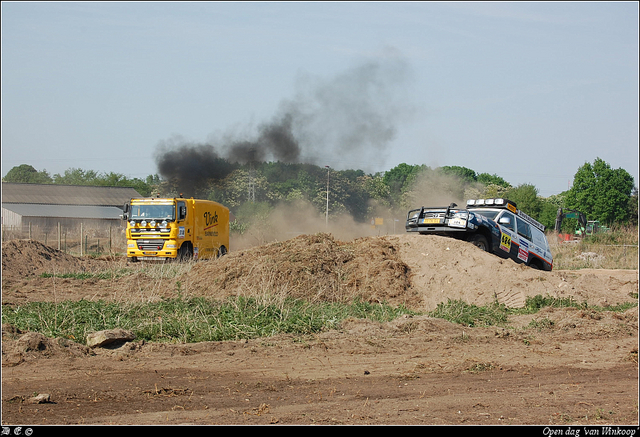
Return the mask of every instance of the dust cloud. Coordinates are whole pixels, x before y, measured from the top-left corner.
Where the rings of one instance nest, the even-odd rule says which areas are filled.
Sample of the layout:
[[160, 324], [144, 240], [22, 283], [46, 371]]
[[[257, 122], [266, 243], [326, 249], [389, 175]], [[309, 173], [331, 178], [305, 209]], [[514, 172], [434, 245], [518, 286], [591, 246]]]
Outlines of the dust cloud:
[[370, 221], [362, 222], [355, 220], [349, 213], [335, 214], [330, 212], [328, 221], [324, 211], [319, 211], [317, 207], [307, 200], [298, 199], [289, 203], [281, 203], [272, 208], [267, 215], [251, 222], [244, 235], [233, 235], [232, 251], [269, 243], [275, 241], [284, 241], [305, 234], [328, 233], [343, 241], [349, 241], [357, 238], [387, 235], [404, 234], [406, 219], [408, 211], [422, 206], [445, 207], [453, 202], [463, 208], [468, 198], [480, 198], [484, 188], [481, 184], [462, 180], [459, 176], [444, 173], [437, 169], [428, 169], [419, 174], [408, 190], [402, 196], [400, 205], [395, 208], [372, 199], [369, 202], [368, 214], [371, 220], [377, 219], [382, 221]]
[[[346, 213], [335, 216], [331, 215], [327, 221], [325, 213], [319, 213], [316, 207], [306, 200], [299, 199], [289, 203], [281, 203], [272, 208], [268, 215], [252, 222], [248, 228], [242, 235], [232, 234], [230, 244], [231, 250], [235, 251], [265, 244], [276, 241], [284, 241], [304, 234], [330, 233], [339, 240], [346, 241], [361, 237], [385, 235], [391, 232], [386, 228], [372, 226], [370, 223], [361, 223], [354, 220], [350, 215]], [[398, 233], [404, 232], [404, 220], [401, 227], [397, 228]]]
[[459, 176], [444, 173], [438, 169], [429, 169], [419, 174], [409, 190], [404, 193], [402, 199], [403, 204], [412, 209], [423, 207], [445, 207], [455, 202], [461, 208], [466, 204], [466, 200], [470, 198], [482, 197], [480, 195], [484, 189], [483, 185], [479, 183], [473, 183], [463, 180]]

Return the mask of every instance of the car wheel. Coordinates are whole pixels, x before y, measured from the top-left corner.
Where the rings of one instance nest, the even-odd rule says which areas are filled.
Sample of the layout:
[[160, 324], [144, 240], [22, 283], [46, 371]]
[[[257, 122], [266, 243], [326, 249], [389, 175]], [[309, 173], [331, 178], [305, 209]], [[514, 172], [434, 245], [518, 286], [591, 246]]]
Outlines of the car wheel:
[[541, 269], [540, 265], [536, 262], [533, 263], [528, 264], [530, 265], [528, 266], [532, 268], [532, 269], [539, 270]]
[[475, 234], [470, 240], [471, 243], [477, 247], [484, 251], [489, 251], [489, 246], [487, 240], [484, 236], [479, 234]]

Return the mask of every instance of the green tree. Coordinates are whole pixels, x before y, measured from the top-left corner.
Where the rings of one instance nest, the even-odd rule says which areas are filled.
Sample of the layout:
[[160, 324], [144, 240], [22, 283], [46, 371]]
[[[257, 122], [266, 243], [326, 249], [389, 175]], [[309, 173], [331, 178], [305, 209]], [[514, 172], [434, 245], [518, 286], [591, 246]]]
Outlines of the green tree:
[[3, 181], [8, 182], [72, 185], [123, 187], [130, 187], [135, 189], [143, 196], [150, 196], [155, 189], [156, 192], [160, 185], [161, 181], [158, 175], [150, 175], [144, 180], [136, 178], [130, 179], [121, 174], [113, 172], [102, 174], [92, 170], [85, 170], [77, 168], [71, 168], [66, 170], [62, 175], [56, 174], [52, 177], [44, 170], [39, 172], [30, 165], [24, 164], [13, 168], [8, 172]]
[[160, 185], [160, 178], [156, 175], [150, 175], [144, 180], [136, 178], [130, 179], [122, 174], [112, 172], [106, 173], [100, 173], [93, 170], [87, 170], [76, 168], [66, 169], [63, 175], [55, 174], [52, 181], [56, 184], [67, 185], [101, 186], [116, 187], [130, 187], [134, 189], [143, 196], [150, 196], [152, 192], [157, 191]]
[[373, 200], [378, 205], [385, 207], [391, 207], [390, 198], [390, 190], [388, 185], [384, 183], [382, 175], [368, 175], [362, 177], [361, 181], [364, 186], [364, 188], [368, 194], [369, 199]]
[[53, 184], [53, 180], [45, 170], [40, 172], [30, 165], [26, 164], [21, 164], [23, 165], [16, 166], [9, 170], [3, 179], [4, 182], [23, 183], [46, 184]]
[[638, 224], [639, 204], [638, 187], [634, 187], [631, 194], [628, 207], [629, 213], [629, 224], [635, 226], [639, 225]]
[[485, 185], [485, 186], [494, 185], [505, 188], [511, 188], [511, 185], [505, 180], [501, 177], [495, 174], [491, 175], [487, 173], [482, 173], [477, 175], [477, 181]]
[[537, 220], [542, 224], [549, 230], [553, 230], [555, 226], [555, 220], [557, 215], [558, 207], [555, 203], [547, 198], [540, 198], [541, 205], [541, 209], [537, 217], [533, 217]]
[[409, 165], [405, 163], [402, 163], [397, 166], [384, 173], [383, 182], [388, 186], [389, 190], [391, 203], [395, 205], [399, 204], [403, 193], [407, 191], [416, 180], [418, 174], [429, 168], [424, 165]]
[[536, 187], [531, 184], [522, 184], [515, 188], [512, 188], [506, 191], [505, 197], [515, 202], [518, 208], [525, 213], [535, 219], [539, 217], [543, 207], [541, 199], [538, 196], [538, 191]]
[[91, 170], [85, 170], [78, 168], [72, 168], [65, 170], [63, 174], [54, 174], [53, 178], [54, 184], [71, 185], [97, 185], [96, 182], [98, 179], [98, 172]]
[[337, 202], [342, 205], [355, 221], [360, 222], [366, 222], [367, 218], [370, 196], [366, 188], [364, 181], [364, 172], [352, 170], [337, 171], [333, 177], [333, 182], [330, 186], [330, 203], [332, 197], [336, 197]]
[[480, 190], [480, 194], [475, 197], [482, 198], [502, 198], [506, 197], [505, 194], [508, 190], [514, 188], [510, 186], [508, 187], [504, 187], [500, 185], [494, 184], [489, 184], [484, 186], [484, 189]]
[[597, 157], [593, 164], [586, 163], [578, 169], [574, 177], [573, 185], [565, 194], [565, 207], [572, 209], [576, 209], [585, 213], [590, 220], [598, 220], [604, 224], [610, 225], [614, 223], [629, 223], [631, 219], [631, 211], [628, 204], [634, 188], [634, 179], [624, 168], [612, 169], [609, 164]]
[[454, 175], [460, 178], [461, 181], [465, 183], [471, 183], [477, 181], [477, 176], [475, 171], [465, 167], [457, 166], [443, 166], [439, 168], [443, 174], [447, 174]]

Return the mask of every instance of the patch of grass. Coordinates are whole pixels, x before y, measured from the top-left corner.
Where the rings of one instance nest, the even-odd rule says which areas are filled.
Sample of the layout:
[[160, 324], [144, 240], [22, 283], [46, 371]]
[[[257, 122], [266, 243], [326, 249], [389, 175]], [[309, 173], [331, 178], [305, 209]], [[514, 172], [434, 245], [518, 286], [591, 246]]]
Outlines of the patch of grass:
[[[599, 312], [604, 311], [622, 312], [639, 304], [631, 302], [606, 307], [588, 306], [586, 302], [580, 303], [571, 298], [556, 298], [549, 296], [537, 295], [533, 297], [527, 297], [524, 308], [508, 308], [503, 304], [496, 302], [483, 306], [467, 303], [461, 300], [450, 300], [439, 303], [436, 309], [427, 314], [431, 317], [440, 318], [469, 327], [503, 325], [507, 323], [509, 315], [535, 314], [545, 307], [552, 307], [557, 308], [572, 307], [591, 310]], [[546, 318], [534, 323], [529, 327], [540, 329], [551, 326], [552, 322]]]
[[[121, 328], [133, 331], [137, 339], [153, 342], [184, 342], [219, 341], [267, 337], [284, 333], [306, 335], [340, 327], [341, 322], [347, 318], [368, 319], [384, 323], [403, 315], [419, 315], [403, 307], [395, 308], [385, 304], [373, 304], [362, 301], [354, 301], [349, 304], [330, 302], [308, 302], [303, 300], [270, 295], [259, 297], [235, 297], [220, 301], [200, 297], [167, 299], [156, 302], [124, 303], [93, 301], [34, 302], [18, 306], [2, 305], [2, 322], [10, 324], [23, 331], [39, 332], [51, 338], [68, 338], [80, 343], [85, 343], [87, 334], [106, 329]], [[483, 327], [507, 324], [509, 315], [518, 314], [534, 314], [544, 307], [570, 307], [587, 308], [586, 303], [578, 303], [572, 299], [561, 299], [538, 295], [527, 299], [525, 307], [518, 309], [508, 308], [497, 302], [483, 306], [450, 299], [445, 303], [441, 303], [427, 315], [471, 327]], [[588, 307], [593, 311], [622, 311], [637, 306], [636, 302], [602, 308]], [[529, 328], [540, 329], [551, 327], [552, 323], [547, 318], [532, 322]]]
[[626, 302], [620, 304], [603, 307], [599, 306], [590, 306], [587, 308], [597, 311], [623, 312], [630, 308], [637, 307], [639, 303], [635, 302]]
[[381, 322], [393, 320], [403, 314], [414, 314], [406, 309], [357, 301], [348, 305], [336, 303], [309, 303], [301, 300], [285, 299], [281, 301], [265, 302], [254, 298], [236, 297], [219, 302], [201, 298], [178, 298], [149, 303], [124, 304], [101, 301], [66, 301], [61, 303], [35, 302], [16, 307], [2, 306], [2, 320], [23, 331], [39, 332], [49, 337], [68, 338], [80, 343], [85, 343], [87, 334], [106, 329], [121, 328], [133, 331], [137, 338], [152, 342], [184, 342], [219, 341], [272, 336], [281, 333], [308, 334], [338, 327], [341, 321], [348, 317], [372, 319]]
[[534, 314], [544, 307], [563, 308], [570, 307], [584, 309], [590, 309], [596, 311], [600, 311], [623, 312], [630, 308], [636, 307], [639, 303], [635, 302], [629, 302], [603, 307], [593, 305], [589, 305], [585, 302], [580, 303], [576, 301], [571, 297], [565, 298], [557, 298], [549, 296], [537, 295], [533, 297], [527, 297], [524, 308], [510, 309], [510, 313], [515, 314]]
[[151, 262], [143, 264], [140, 268], [140, 272], [153, 279], [166, 279], [177, 278], [190, 272], [192, 268], [196, 265], [197, 261], [193, 260], [180, 262], [156, 262], [158, 263]]
[[529, 323], [528, 327], [534, 329], [541, 330], [550, 328], [554, 325], [553, 321], [547, 318], [543, 318], [539, 320], [534, 319]]
[[70, 279], [84, 280], [91, 279], [103, 279], [107, 280], [122, 277], [131, 273], [128, 269], [120, 269], [116, 270], [111, 270], [99, 272], [83, 272], [57, 273], [55, 274], [46, 272], [39, 275], [42, 278], [49, 278], [53, 277], [57, 278]]
[[456, 323], [471, 327], [478, 326], [490, 326], [503, 324], [507, 322], [508, 311], [504, 304], [500, 304], [497, 302], [484, 306], [478, 306], [474, 304], [469, 304], [461, 300], [455, 300], [449, 299], [446, 303], [440, 302], [435, 309], [427, 314], [431, 317], [440, 318]]
[[495, 366], [494, 364], [490, 362], [485, 363], [483, 362], [479, 362], [481, 363], [476, 363], [471, 366], [467, 369], [467, 372], [472, 373], [479, 373], [492, 370], [496, 367]]
[[537, 295], [533, 297], [530, 296], [526, 298], [525, 304], [523, 308], [513, 310], [514, 313], [519, 314], [534, 314], [544, 307], [564, 308], [569, 307], [576, 307], [574, 308], [586, 307], [586, 303], [580, 304], [571, 297], [565, 298], [557, 298], [548, 296]]

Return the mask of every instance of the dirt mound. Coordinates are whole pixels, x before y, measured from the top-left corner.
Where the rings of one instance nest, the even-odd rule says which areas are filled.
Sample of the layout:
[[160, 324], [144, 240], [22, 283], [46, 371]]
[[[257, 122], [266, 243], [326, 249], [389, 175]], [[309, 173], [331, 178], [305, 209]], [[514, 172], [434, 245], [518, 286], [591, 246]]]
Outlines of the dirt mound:
[[11, 241], [2, 243], [2, 273], [3, 277], [23, 277], [37, 275], [45, 272], [50, 273], [54, 272], [61, 273], [77, 272], [87, 270], [93, 267], [95, 263], [89, 259], [76, 257], [33, 240], [13, 240]]
[[403, 305], [417, 311], [430, 311], [449, 299], [484, 305], [497, 301], [511, 307], [522, 307], [528, 297], [539, 295], [573, 299], [590, 305], [607, 306], [631, 301], [638, 289], [638, 271], [594, 269], [555, 271], [551, 272], [539, 271], [483, 251], [467, 242], [439, 236], [405, 234], [340, 241], [330, 234], [319, 233], [232, 252], [219, 260], [197, 261], [182, 277], [145, 277], [143, 262], [129, 268], [140, 268], [134, 277], [128, 276], [118, 279], [63, 279], [51, 284], [49, 279], [31, 280], [42, 273], [92, 272], [114, 266], [103, 260], [75, 257], [34, 241], [11, 241], [2, 245], [3, 302], [47, 301], [55, 297], [67, 299], [110, 299], [145, 298], [149, 296], [176, 297], [178, 293], [222, 299], [229, 296], [300, 298], [310, 301], [349, 302], [356, 298], [371, 302], [385, 302], [394, 306]]
[[510, 259], [502, 259], [491, 253], [484, 252], [467, 242], [439, 236], [405, 234], [389, 237], [389, 241], [397, 246], [402, 260], [410, 267], [412, 288], [417, 291], [423, 299], [422, 311], [434, 309], [439, 302], [445, 302], [449, 299], [482, 305], [496, 301], [515, 308], [523, 306], [527, 298], [538, 295], [560, 298], [573, 298], [578, 302], [586, 302], [590, 305], [607, 306], [634, 300], [629, 296], [638, 290], [638, 270], [618, 271], [597, 269], [574, 271], [540, 271], [515, 262]]
[[2, 366], [15, 366], [23, 362], [42, 357], [64, 356], [79, 357], [93, 354], [93, 352], [87, 347], [70, 340], [61, 338], [51, 339], [40, 333], [34, 332], [29, 332], [23, 333], [11, 325], [3, 324], [2, 329]]
[[193, 294], [221, 298], [232, 295], [259, 296], [266, 294], [278, 294], [310, 300], [347, 301], [358, 298], [371, 302], [386, 302], [392, 305], [403, 305], [419, 311], [434, 310], [439, 303], [452, 299], [484, 306], [497, 300], [509, 307], [522, 307], [528, 297], [539, 295], [561, 298], [573, 297], [576, 301], [601, 306], [613, 305], [630, 300], [630, 293], [637, 292], [638, 284], [637, 271], [612, 272], [606, 270], [560, 271], [549, 272], [536, 270], [480, 250], [470, 243], [445, 237], [408, 234], [380, 237], [365, 237], [346, 242], [337, 241], [331, 234], [304, 235], [282, 242], [277, 242], [233, 253], [222, 259], [200, 263], [182, 280]]
[[184, 280], [192, 293], [220, 298], [232, 295], [256, 296], [272, 294], [317, 301], [344, 302], [359, 298], [369, 302], [387, 302], [394, 305], [414, 306], [420, 301], [417, 293], [411, 291], [410, 273], [407, 265], [400, 257], [397, 247], [384, 237], [373, 237], [357, 239], [349, 242], [338, 241], [328, 234], [304, 235], [282, 242], [277, 242], [229, 254], [222, 259], [197, 264]]

